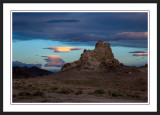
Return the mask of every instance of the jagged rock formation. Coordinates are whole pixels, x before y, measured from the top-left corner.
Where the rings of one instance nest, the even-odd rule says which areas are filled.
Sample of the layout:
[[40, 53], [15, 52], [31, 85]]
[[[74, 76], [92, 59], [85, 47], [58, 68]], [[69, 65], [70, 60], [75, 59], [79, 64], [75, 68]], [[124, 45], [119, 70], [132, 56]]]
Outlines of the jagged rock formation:
[[129, 74], [133, 73], [137, 73], [140, 71], [134, 66], [126, 66], [121, 63], [116, 59], [115, 59], [110, 46], [110, 43], [105, 43], [101, 40], [99, 40], [96, 44], [95, 49], [93, 50], [87, 50], [85, 49], [83, 53], [81, 55], [80, 59], [71, 63], [67, 63], [62, 66], [61, 71], [65, 71], [67, 70], [74, 69], [74, 68], [80, 71], [82, 70], [91, 71], [106, 71], [110, 72], [110, 71], [118, 73], [125, 73]]
[[107, 66], [111, 66], [112, 65], [117, 66], [121, 65], [117, 59], [115, 59], [110, 46], [110, 43], [105, 43], [101, 40], [99, 40], [96, 44], [95, 49], [93, 50], [87, 50], [85, 49], [83, 53], [81, 55], [80, 59], [76, 61], [71, 63], [67, 63], [63, 66], [61, 70], [63, 70], [61, 71], [67, 70], [71, 68], [77, 67], [81, 69], [98, 70], [103, 68]]
[[30, 77], [41, 76], [45, 75], [52, 74], [52, 72], [45, 70], [39, 68], [34, 66], [32, 67], [21, 66], [23, 67], [14, 66], [16, 67], [13, 67], [13, 78], [26, 78]]

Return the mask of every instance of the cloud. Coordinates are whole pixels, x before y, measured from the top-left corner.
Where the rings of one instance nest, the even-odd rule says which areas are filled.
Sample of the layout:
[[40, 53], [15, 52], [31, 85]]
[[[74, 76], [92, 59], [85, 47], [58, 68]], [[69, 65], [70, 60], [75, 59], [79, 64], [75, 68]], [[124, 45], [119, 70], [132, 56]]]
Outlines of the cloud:
[[149, 54], [143, 51], [133, 51], [128, 53], [134, 53], [133, 56], [147, 56]]
[[65, 63], [60, 57], [62, 56], [54, 55], [49, 55], [47, 56], [41, 56], [43, 57], [47, 57], [47, 59], [44, 59], [49, 63], [45, 64], [45, 67], [60, 67], [64, 65]]
[[108, 42], [113, 46], [118, 46], [131, 47], [140, 47], [147, 48], [148, 46], [147, 40], [117, 40], [113, 41], [105, 41]]
[[61, 41], [72, 42], [92, 42], [95, 41], [93, 42], [97, 41], [96, 42], [100, 39], [103, 39], [105, 42], [105, 40], [109, 40], [107, 36], [106, 35], [102, 35], [90, 33], [78, 32], [69, 32], [65, 33], [55, 33], [54, 36], [49, 37], [49, 39]]
[[110, 41], [125, 40], [147, 40], [148, 32], [126, 32], [114, 33], [111, 35], [93, 34], [95, 33], [90, 34], [92, 33], [75, 32], [73, 33], [74, 32], [71, 32], [67, 33], [55, 33], [53, 36], [55, 37], [49, 37], [49, 39], [58, 40], [66, 41], [71, 42], [83, 42], [98, 41], [100, 39], [102, 39], [104, 41]]
[[[17, 13], [13, 13], [13, 39], [19, 40], [23, 40], [42, 39], [49, 40], [47, 39], [54, 40], [72, 42], [94, 42], [100, 40], [98, 39], [103, 39], [103, 41], [107, 41], [128, 40], [146, 40], [147, 42], [148, 20], [148, 13], [140, 12], [89, 12], [54, 12], [44, 13], [37, 12], [39, 13], [31, 12], [15, 12]], [[129, 42], [132, 43], [132, 41]], [[55, 24], [57, 25], [52, 25]]]
[[146, 53], [143, 51], [134, 51], [132, 52], [128, 52], [131, 53]]
[[46, 22], [48, 23], [67, 23], [80, 22], [80, 20], [70, 19], [72, 20], [50, 20]]
[[15, 66], [25, 66], [30, 67], [35, 66], [40, 68], [42, 65], [43, 64], [28, 64], [21, 62], [17, 61], [13, 61], [12, 65]]
[[135, 53], [137, 54], [133, 54], [133, 56], [147, 56], [149, 54], [147, 53]]
[[48, 48], [44, 48], [47, 49], [54, 49], [55, 52], [62, 52], [60, 53], [70, 52], [72, 50], [80, 50], [84, 48], [80, 48], [70, 47], [50, 47]]
[[113, 40], [133, 40], [137, 39], [138, 41], [138, 39], [143, 40], [144, 39], [145, 40], [146, 39], [147, 41], [148, 36], [148, 32], [119, 32], [121, 33], [116, 33], [116, 34], [111, 36], [110, 38]]

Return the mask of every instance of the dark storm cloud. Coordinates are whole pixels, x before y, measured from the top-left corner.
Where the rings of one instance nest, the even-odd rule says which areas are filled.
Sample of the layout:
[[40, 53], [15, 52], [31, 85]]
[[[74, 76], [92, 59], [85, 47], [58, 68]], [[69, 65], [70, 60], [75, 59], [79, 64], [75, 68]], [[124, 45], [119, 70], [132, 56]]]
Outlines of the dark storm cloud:
[[144, 40], [146, 39], [147, 41], [148, 36], [148, 32], [119, 32], [121, 33], [116, 33], [116, 34], [111, 36], [110, 38], [113, 40], [136, 40], [134, 39], [141, 40], [145, 39]]
[[49, 37], [49, 39], [58, 40], [62, 40], [72, 42], [76, 42], [74, 41], [79, 42], [77, 41], [81, 42], [96, 41], [100, 39], [100, 38], [103, 39], [107, 39], [107, 37], [103, 35], [90, 34], [78, 32], [74, 32], [76, 33], [66, 33], [60, 34], [58, 33], [54, 35], [56, 36], [52, 37]]
[[12, 65], [13, 63], [13, 66], [25, 66], [30, 67], [35, 66], [40, 68], [42, 65], [43, 64], [28, 64], [17, 61], [13, 61]]
[[[147, 17], [148, 17], [147, 13], [135, 12], [137, 13], [103, 13], [105, 12], [98, 13], [94, 12], [90, 13], [85, 12], [83, 13], [75, 13], [71, 12], [73, 13], [13, 13], [13, 39], [21, 40], [40, 39], [48, 39], [64, 41], [75, 42], [85, 42], [96, 41], [100, 39], [102, 39], [105, 41], [127, 40], [147, 40], [148, 34], [147, 32], [148, 28], [148, 21]], [[14, 36], [14, 34], [16, 35], [18, 36]]]
[[119, 40], [147, 40], [148, 36], [148, 33], [146, 32], [120, 32], [122, 33], [117, 33], [113, 35], [108, 36], [106, 35], [89, 34], [85, 33], [69, 33], [59, 34], [55, 34], [55, 36], [54, 37], [50, 37], [50, 39], [59, 40], [63, 40], [65, 38], [66, 41], [72, 41], [70, 42], [75, 41], [85, 42], [90, 41], [96, 41], [100, 39], [104, 39], [102, 40], [107, 41], [114, 40], [112, 41]]
[[62, 22], [67, 23], [79, 22], [81, 21], [77, 20], [71, 19], [73, 20], [50, 20], [46, 22], [49, 23], [64, 23]]
[[140, 47], [147, 48], [148, 47], [147, 42], [147, 40], [119, 40], [115, 41], [105, 41], [108, 42], [113, 46], [119, 46], [132, 47]]

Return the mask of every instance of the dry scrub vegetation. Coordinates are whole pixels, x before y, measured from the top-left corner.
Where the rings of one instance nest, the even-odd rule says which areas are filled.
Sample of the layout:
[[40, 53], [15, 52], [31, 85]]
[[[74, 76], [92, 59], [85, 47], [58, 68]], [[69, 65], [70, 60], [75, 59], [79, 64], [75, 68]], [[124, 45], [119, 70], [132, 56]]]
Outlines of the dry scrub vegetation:
[[80, 72], [76, 70], [66, 71], [60, 72], [58, 73], [45, 76], [38, 76], [33, 78], [21, 79], [13, 79], [13, 102], [17, 103], [22, 102], [38, 102], [42, 103], [69, 102], [73, 103], [74, 102], [82, 103], [85, 102], [98, 102], [102, 103], [113, 102], [147, 102], [148, 98], [147, 93], [148, 93], [147, 84], [147, 68], [143, 67], [139, 68], [141, 72], [139, 73], [117, 73], [109, 72], [111, 73], [105, 72], [92, 72], [86, 71]]

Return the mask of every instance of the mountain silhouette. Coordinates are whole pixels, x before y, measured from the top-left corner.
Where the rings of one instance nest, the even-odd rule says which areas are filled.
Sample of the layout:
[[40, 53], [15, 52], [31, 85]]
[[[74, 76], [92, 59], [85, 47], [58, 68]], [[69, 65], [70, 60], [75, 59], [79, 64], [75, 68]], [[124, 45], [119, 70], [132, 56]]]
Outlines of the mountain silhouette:
[[20, 67], [16, 66], [14, 67], [13, 68], [13, 78], [26, 78], [30, 77], [41, 76], [45, 75], [52, 74], [52, 72], [42, 69], [39, 68], [35, 66], [31, 67], [21, 66]]

